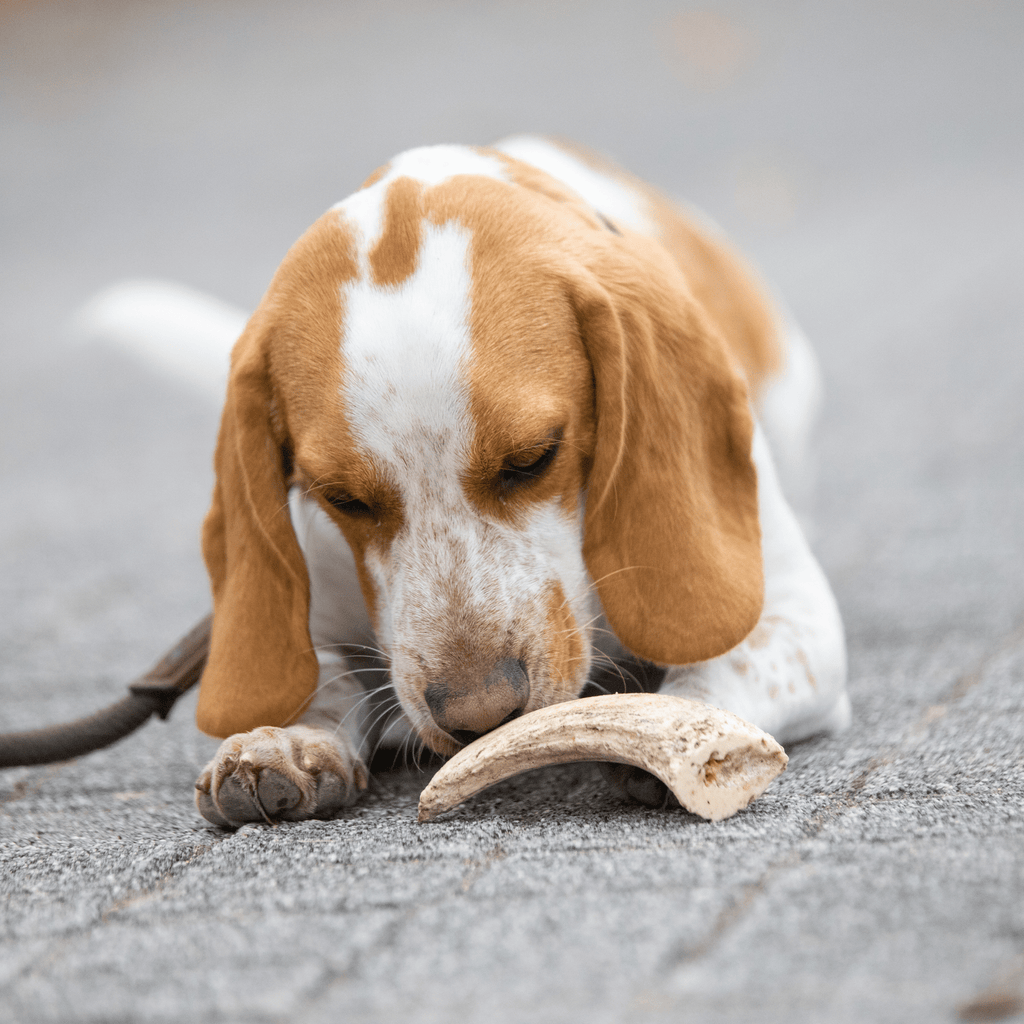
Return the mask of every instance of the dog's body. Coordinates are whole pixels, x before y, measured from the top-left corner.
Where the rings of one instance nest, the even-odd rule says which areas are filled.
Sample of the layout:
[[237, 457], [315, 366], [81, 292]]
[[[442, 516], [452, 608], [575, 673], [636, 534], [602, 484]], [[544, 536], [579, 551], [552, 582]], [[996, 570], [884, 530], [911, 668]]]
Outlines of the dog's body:
[[[638, 181], [543, 140], [517, 137], [492, 150], [436, 146], [402, 154], [316, 223], [290, 252], [235, 349], [217, 456], [218, 483], [203, 539], [216, 602], [212, 646], [197, 713], [202, 730], [227, 738], [196, 784], [202, 814], [224, 824], [331, 813], [365, 788], [369, 737], [412, 738], [445, 755], [512, 716], [580, 695], [594, 659], [626, 652], [668, 667], [660, 691], [700, 699], [735, 712], [786, 742], [847, 725], [843, 631], [834, 599], [779, 485], [766, 434], [787, 474], [798, 468], [817, 401], [815, 361], [799, 332], [780, 323], [748, 273], [718, 238]], [[396, 701], [373, 702], [353, 669], [358, 654], [369, 649], [385, 659]]]

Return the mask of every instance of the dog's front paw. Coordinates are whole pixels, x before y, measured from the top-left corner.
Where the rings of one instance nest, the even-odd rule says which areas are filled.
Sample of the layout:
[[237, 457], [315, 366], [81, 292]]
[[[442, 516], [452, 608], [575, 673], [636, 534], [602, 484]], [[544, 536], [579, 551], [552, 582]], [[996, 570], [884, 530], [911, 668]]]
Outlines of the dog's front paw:
[[251, 821], [290, 821], [329, 816], [356, 799], [369, 782], [366, 767], [342, 730], [335, 734], [322, 729], [305, 726], [292, 726], [286, 728], [262, 727], [227, 738], [196, 781], [196, 805], [203, 817], [218, 826], [234, 828]]

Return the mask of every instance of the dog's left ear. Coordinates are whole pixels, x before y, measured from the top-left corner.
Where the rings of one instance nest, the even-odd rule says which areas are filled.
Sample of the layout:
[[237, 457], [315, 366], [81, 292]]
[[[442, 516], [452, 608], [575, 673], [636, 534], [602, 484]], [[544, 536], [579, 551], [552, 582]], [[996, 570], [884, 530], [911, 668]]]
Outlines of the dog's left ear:
[[291, 524], [286, 485], [288, 451], [282, 414], [276, 407], [269, 367], [269, 347], [272, 330], [258, 310], [233, 350], [231, 370], [215, 458], [217, 478], [211, 507], [203, 526], [203, 551], [213, 588], [214, 612], [210, 653], [201, 684], [196, 723], [203, 732], [220, 737], [266, 725], [286, 725], [301, 713], [317, 686], [318, 666], [309, 635], [309, 583], [305, 563]]
[[685, 278], [661, 247], [637, 236], [616, 240], [584, 268], [572, 288], [580, 332], [594, 371], [597, 433], [585, 515], [584, 556], [610, 624], [621, 641], [637, 655], [662, 664], [686, 664], [715, 657], [734, 647], [753, 629], [762, 611], [764, 585], [755, 470], [751, 455], [753, 424], [745, 383], [737, 364], [686, 286]]

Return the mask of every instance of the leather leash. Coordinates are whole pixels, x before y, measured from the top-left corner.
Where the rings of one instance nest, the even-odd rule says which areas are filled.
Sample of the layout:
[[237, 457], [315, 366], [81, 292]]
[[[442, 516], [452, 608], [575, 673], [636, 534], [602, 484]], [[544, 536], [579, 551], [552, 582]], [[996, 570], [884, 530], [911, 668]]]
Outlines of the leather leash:
[[137, 729], [153, 715], [166, 720], [176, 700], [194, 686], [200, 678], [208, 655], [212, 615], [208, 615], [191, 630], [146, 673], [130, 684], [128, 696], [95, 714], [68, 723], [27, 731], [0, 735], [0, 768], [41, 764], [70, 759], [110, 745]]

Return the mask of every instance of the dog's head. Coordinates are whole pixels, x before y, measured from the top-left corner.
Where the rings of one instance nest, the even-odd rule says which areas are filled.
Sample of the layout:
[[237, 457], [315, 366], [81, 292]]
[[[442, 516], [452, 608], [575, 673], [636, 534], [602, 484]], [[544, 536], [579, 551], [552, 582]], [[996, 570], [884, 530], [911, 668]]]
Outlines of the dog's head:
[[672, 665], [710, 658], [734, 646], [755, 625], [763, 597], [755, 473], [750, 458], [752, 426], [743, 380], [666, 251], [647, 237], [611, 226], [568, 189], [535, 169], [490, 151], [438, 147], [404, 154], [313, 225], [289, 252], [235, 350], [216, 458], [217, 484], [203, 539], [216, 602], [212, 646], [199, 706], [200, 727], [216, 735], [292, 720], [316, 687], [317, 666], [308, 631], [309, 583], [287, 510], [287, 487], [297, 483], [319, 502], [352, 547], [366, 604], [403, 707], [425, 743], [441, 753], [519, 713], [578, 695], [589, 673], [591, 621], [602, 608], [618, 638], [637, 655]]

